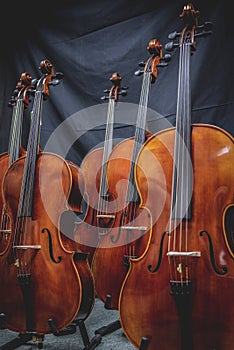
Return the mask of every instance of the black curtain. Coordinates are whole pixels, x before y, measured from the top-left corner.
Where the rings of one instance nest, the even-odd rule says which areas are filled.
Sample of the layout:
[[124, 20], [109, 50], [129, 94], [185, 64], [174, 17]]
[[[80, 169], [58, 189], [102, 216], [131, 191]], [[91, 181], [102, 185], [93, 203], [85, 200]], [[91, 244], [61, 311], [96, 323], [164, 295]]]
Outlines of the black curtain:
[[[138, 62], [147, 60], [149, 56], [147, 47], [150, 40], [156, 38], [164, 47], [168, 40], [168, 34], [175, 31], [180, 32], [183, 27], [183, 22], [179, 17], [186, 2], [170, 0], [161, 1], [153, 0], [120, 0], [113, 2], [105, 0], [67, 1], [43, 1], [37, 2], [22, 1], [16, 3], [8, 2], [0, 12], [0, 38], [1, 42], [0, 65], [0, 152], [7, 151], [12, 109], [8, 106], [8, 102], [22, 73], [27, 71], [35, 78], [42, 76], [38, 68], [41, 61], [47, 59], [51, 61], [56, 72], [62, 72], [64, 76], [59, 85], [50, 88], [50, 96], [44, 103], [40, 140], [41, 148], [60, 154], [73, 161], [79, 165], [86, 154], [94, 147], [101, 145], [104, 139], [107, 110], [107, 100], [100, 100], [104, 90], [111, 87], [110, 78], [113, 72], [118, 72], [122, 78], [121, 85], [128, 87], [126, 96], [120, 96], [116, 109], [114, 136], [116, 142], [124, 138], [134, 135], [134, 129], [141, 88], [142, 76], [136, 77], [134, 72], [139, 69]], [[192, 92], [192, 122], [213, 124], [234, 135], [234, 101], [233, 37], [232, 10], [221, 0], [193, 1], [194, 7], [200, 11], [199, 25], [210, 20], [213, 24], [212, 35], [205, 38], [197, 38], [196, 50], [192, 56], [191, 76]], [[148, 128], [154, 133], [175, 123], [178, 78], [179, 52], [176, 48], [167, 67], [159, 68], [157, 80], [151, 87], [149, 103]], [[26, 110], [23, 128], [22, 143], [26, 146], [30, 120], [31, 102]]]

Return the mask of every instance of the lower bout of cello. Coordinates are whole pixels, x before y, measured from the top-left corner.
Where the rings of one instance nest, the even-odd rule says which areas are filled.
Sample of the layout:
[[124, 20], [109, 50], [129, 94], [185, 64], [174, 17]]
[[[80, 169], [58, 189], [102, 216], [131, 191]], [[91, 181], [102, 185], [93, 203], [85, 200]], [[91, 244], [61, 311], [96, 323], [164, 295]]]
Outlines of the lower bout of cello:
[[181, 289], [172, 289], [167, 270], [163, 269], [156, 273], [150, 273], [143, 282], [133, 276], [139, 276], [143, 272], [148, 273], [149, 260], [143, 258], [143, 263], [135, 262], [131, 264], [131, 272], [125, 280], [120, 294], [119, 309], [121, 325], [126, 336], [135, 347], [139, 348], [143, 342], [147, 342], [146, 350], [229, 350], [233, 348], [234, 340], [233, 326], [234, 324], [234, 314], [231, 305], [229, 309], [223, 307], [222, 297], [223, 291], [230, 287], [230, 280], [215, 276], [215, 274], [207, 281], [197, 279], [191, 281], [191, 290], [186, 296], [186, 293], [180, 293]]

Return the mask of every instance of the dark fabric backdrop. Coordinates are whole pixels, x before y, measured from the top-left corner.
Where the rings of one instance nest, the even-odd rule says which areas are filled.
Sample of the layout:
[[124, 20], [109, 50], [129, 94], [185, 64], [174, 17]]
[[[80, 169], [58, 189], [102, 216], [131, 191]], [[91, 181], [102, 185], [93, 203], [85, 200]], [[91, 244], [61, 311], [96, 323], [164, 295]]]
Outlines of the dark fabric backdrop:
[[[100, 144], [104, 140], [107, 102], [100, 99], [103, 94], [103, 90], [111, 86], [109, 79], [113, 72], [117, 71], [122, 76], [122, 86], [128, 86], [128, 96], [118, 98], [120, 102], [116, 109], [117, 114], [114, 137], [119, 139], [134, 135], [134, 125], [141, 89], [142, 77], [137, 77], [133, 74], [138, 68], [138, 63], [147, 59], [149, 55], [146, 49], [150, 39], [157, 38], [163, 46], [168, 42], [168, 34], [174, 31], [180, 31], [184, 25], [179, 17], [185, 1], [163, 0], [140, 0], [52, 1], [41, 0], [40, 2], [24, 1], [15, 3], [7, 1], [5, 10], [1, 9], [0, 20], [0, 37], [1, 43], [0, 66], [0, 152], [7, 151], [12, 110], [8, 106], [8, 102], [22, 72], [27, 71], [35, 78], [40, 76], [39, 65], [42, 60], [49, 59], [54, 66], [55, 70], [63, 72], [64, 77], [59, 85], [50, 89], [50, 95], [43, 105], [43, 118], [40, 141], [41, 147], [62, 154], [79, 164], [90, 149]], [[213, 35], [197, 39], [197, 49], [192, 58], [191, 80], [192, 84], [192, 122], [214, 124], [234, 135], [234, 107], [233, 28], [232, 11], [224, 0], [198, 0], [193, 2], [196, 9], [200, 10], [199, 24], [211, 20], [213, 24]], [[179, 50], [174, 50], [168, 67], [159, 69], [158, 78], [151, 88], [149, 104], [148, 128], [154, 132], [175, 123], [177, 92]], [[22, 142], [26, 145], [29, 126], [31, 103], [25, 113]], [[51, 135], [55, 135], [56, 141], [51, 148], [46, 145]], [[59, 133], [55, 132], [66, 120], [71, 120]]]

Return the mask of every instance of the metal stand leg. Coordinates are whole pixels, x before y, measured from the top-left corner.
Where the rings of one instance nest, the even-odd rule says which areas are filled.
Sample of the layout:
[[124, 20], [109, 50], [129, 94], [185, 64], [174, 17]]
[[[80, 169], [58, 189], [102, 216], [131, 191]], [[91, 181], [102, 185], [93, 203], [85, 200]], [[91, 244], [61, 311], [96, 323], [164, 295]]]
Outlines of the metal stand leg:
[[99, 335], [103, 336], [107, 334], [109, 334], [115, 331], [116, 330], [121, 328], [121, 325], [119, 320], [117, 320], [113, 322], [96, 330], [95, 333], [96, 334], [101, 334]]
[[22, 345], [26, 344], [28, 341], [33, 340], [34, 336], [38, 343], [38, 348], [41, 349], [43, 348], [43, 342], [44, 338], [45, 337], [32, 334], [27, 334], [20, 334], [15, 338], [1, 346], [0, 345], [0, 350], [12, 350], [16, 349]]
[[146, 337], [142, 337], [142, 338], [139, 350], [147, 350], [148, 347], [150, 342], [150, 339]]
[[80, 331], [83, 341], [83, 342], [85, 346], [83, 350], [92, 350], [94, 349], [101, 343], [102, 337], [100, 334], [96, 334], [90, 341], [89, 339], [85, 324], [83, 320], [78, 320], [77, 322], [78, 328], [79, 326]]
[[[101, 334], [103, 336], [107, 334], [109, 334], [115, 331], [116, 330], [121, 328], [121, 325], [119, 320], [117, 320], [113, 322], [96, 330], [95, 333], [96, 334]], [[106, 296], [106, 300], [104, 304], [104, 308], [107, 309], [111, 310], [110, 306], [111, 300], [111, 295], [107, 294]]]

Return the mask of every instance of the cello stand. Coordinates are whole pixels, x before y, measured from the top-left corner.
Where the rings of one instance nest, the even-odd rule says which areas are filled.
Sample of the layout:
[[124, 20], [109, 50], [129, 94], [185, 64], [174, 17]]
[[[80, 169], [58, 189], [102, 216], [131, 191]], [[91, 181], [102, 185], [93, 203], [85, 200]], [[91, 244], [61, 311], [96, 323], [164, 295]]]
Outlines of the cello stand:
[[89, 338], [84, 321], [82, 320], [78, 320], [77, 323], [78, 326], [82, 337], [83, 342], [85, 346], [83, 349], [84, 350], [92, 350], [94, 349], [101, 343], [102, 337], [100, 334], [96, 334], [90, 341]]
[[[41, 349], [43, 348], [43, 343], [44, 337], [43, 335], [39, 335], [34, 332], [27, 332], [29, 333], [18, 334], [18, 336], [10, 341], [0, 346], [0, 350], [12, 350], [17, 348], [31, 340], [39, 342], [38, 343], [38, 348]], [[6, 317], [4, 313], [1, 313], [0, 316], [0, 329], [6, 329], [5, 324], [5, 319]]]
[[[95, 334], [100, 334], [102, 336], [109, 334], [115, 331], [116, 330], [121, 328], [121, 325], [119, 320], [115, 320], [117, 321], [112, 322], [109, 324], [100, 328], [95, 331]], [[104, 308], [110, 310], [111, 310], [110, 305], [111, 299], [111, 295], [106, 295], [106, 299], [104, 304]]]
[[140, 350], [147, 350], [148, 347], [150, 342], [150, 339], [146, 337], [142, 337], [141, 342], [139, 349]]
[[83, 342], [85, 346], [82, 350], [92, 350], [96, 348], [100, 343], [102, 338], [100, 334], [95, 335], [90, 341], [89, 338], [84, 321], [81, 319], [75, 319], [69, 326], [62, 330], [61, 331], [57, 330], [55, 323], [53, 319], [49, 319], [48, 322], [50, 326], [52, 333], [56, 336], [62, 336], [75, 333], [76, 331], [77, 326], [78, 326], [80, 331]]
[[39, 336], [37, 336], [33, 334], [29, 334], [25, 333], [26, 334], [20, 334], [15, 338], [1, 346], [0, 345], [0, 350], [12, 350], [17, 348], [27, 343], [31, 340], [36, 341], [38, 341], [38, 349], [42, 349], [43, 347], [43, 342], [44, 338], [43, 335]]

